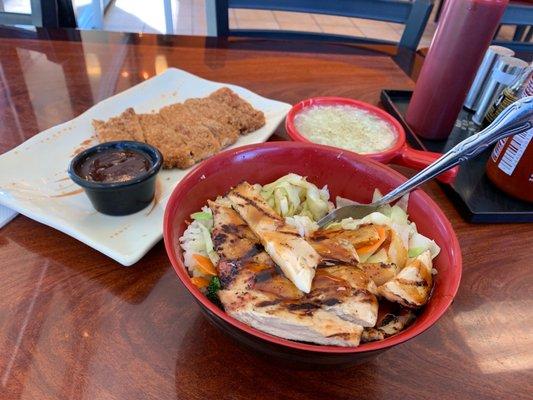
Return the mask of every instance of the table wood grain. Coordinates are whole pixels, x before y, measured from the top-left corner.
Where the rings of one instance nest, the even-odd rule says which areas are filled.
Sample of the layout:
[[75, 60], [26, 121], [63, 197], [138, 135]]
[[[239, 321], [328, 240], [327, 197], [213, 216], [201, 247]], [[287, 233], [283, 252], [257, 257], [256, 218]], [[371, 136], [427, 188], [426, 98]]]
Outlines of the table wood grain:
[[[424, 188], [441, 207], [455, 228], [463, 250], [464, 272], [459, 294], [445, 316], [430, 330], [362, 365], [335, 367], [295, 366], [264, 357], [238, 344], [209, 324], [177, 279], [160, 242], [136, 265], [126, 268], [64, 234], [20, 215], [0, 231], [0, 399], [352, 399], [531, 399], [533, 391], [533, 320], [532, 225], [474, 225], [465, 223], [437, 184], [431, 183]], [[312, 96], [327, 95], [346, 96], [378, 104], [380, 89], [410, 89], [414, 84], [406, 72], [418, 70], [421, 61], [416, 56], [384, 46], [357, 47], [353, 46], [240, 40], [230, 41], [203, 38], [45, 30], [34, 32], [0, 28], [0, 152], [7, 151], [42, 130], [75, 117], [94, 104], [171, 66], [181, 68], [205, 78], [240, 85], [262, 95], [290, 103]], [[283, 138], [283, 127], [276, 132]]]

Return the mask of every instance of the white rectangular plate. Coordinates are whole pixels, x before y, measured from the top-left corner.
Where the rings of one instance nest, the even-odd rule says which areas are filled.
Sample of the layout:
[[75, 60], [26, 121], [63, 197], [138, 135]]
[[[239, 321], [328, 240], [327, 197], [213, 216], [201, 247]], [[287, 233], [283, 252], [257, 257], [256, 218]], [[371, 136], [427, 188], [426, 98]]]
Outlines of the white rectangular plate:
[[161, 74], [97, 104], [73, 120], [41, 132], [14, 149], [0, 156], [0, 203], [37, 221], [55, 228], [83, 242], [126, 266], [131, 265], [140, 259], [156, 243], [162, 238], [162, 224], [165, 206], [174, 187], [190, 171], [175, 169], [162, 171], [158, 177], [160, 194], [157, 203], [133, 215], [118, 217], [106, 216], [95, 211], [85, 194], [67, 176], [68, 163], [79, 149], [96, 143], [91, 122], [95, 119], [106, 119], [119, 114], [128, 107], [132, 107], [139, 113], [150, 112], [169, 104], [180, 102], [193, 97], [203, 97], [224, 86], [230, 88], [257, 108], [265, 113], [266, 125], [254, 132], [241, 137], [231, 148], [266, 141], [281, 122], [291, 106], [287, 104], [262, 97], [238, 86], [208, 81], [181, 70], [171, 68]]

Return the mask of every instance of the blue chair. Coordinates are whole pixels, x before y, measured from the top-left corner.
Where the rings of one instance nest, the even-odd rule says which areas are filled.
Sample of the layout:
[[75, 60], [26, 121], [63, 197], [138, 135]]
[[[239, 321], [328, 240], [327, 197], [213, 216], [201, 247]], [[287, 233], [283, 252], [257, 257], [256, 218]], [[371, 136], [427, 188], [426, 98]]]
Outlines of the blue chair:
[[[516, 30], [512, 40], [509, 41], [496, 40], [492, 43], [503, 46], [508, 47], [518, 52], [531, 52], [533, 49], [533, 43], [531, 43], [531, 39], [533, 30], [533, 5], [531, 2], [521, 1], [511, 1], [508, 5], [500, 22], [501, 24], [516, 25]], [[526, 33], [527, 29], [530, 31]]]
[[[216, 14], [216, 35], [221, 37], [236, 36], [277, 38], [282, 39], [302, 39], [332, 41], [394, 44], [414, 50], [417, 48], [433, 6], [433, 0], [287, 0], [215, 0]], [[363, 18], [405, 24], [405, 28], [399, 43], [389, 41], [366, 38], [356, 38], [352, 36], [278, 30], [229, 29], [228, 8], [287, 11]]]

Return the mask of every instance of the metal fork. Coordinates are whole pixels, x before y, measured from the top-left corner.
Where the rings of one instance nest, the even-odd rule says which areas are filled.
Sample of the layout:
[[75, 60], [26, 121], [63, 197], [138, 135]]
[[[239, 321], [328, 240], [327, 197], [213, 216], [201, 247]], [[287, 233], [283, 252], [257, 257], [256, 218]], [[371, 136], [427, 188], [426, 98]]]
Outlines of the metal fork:
[[351, 205], [335, 209], [318, 221], [318, 225], [322, 228], [333, 222], [350, 217], [358, 219], [376, 211], [380, 207], [394, 201], [431, 179], [462, 162], [478, 155], [490, 145], [501, 139], [533, 129], [533, 95], [518, 100], [507, 108], [485, 129], [459, 143], [433, 163], [375, 202], [363, 205]]

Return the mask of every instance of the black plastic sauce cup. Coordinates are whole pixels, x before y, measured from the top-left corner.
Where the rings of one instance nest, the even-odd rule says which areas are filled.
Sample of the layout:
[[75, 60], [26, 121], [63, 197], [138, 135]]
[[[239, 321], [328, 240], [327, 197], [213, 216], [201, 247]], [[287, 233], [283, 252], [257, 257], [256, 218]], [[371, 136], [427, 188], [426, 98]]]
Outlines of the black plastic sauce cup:
[[[95, 209], [104, 214], [118, 216], [132, 214], [148, 206], [154, 200], [156, 177], [162, 165], [163, 158], [160, 152], [154, 147], [144, 143], [132, 141], [115, 141], [100, 144], [85, 150], [73, 158], [68, 169], [68, 175], [74, 182], [82, 187], [85, 191]], [[79, 168], [85, 159], [95, 153], [109, 150], [110, 149], [136, 151], [147, 156], [151, 164], [148, 170], [130, 180], [119, 182], [99, 182], [88, 180], [78, 174]]]

